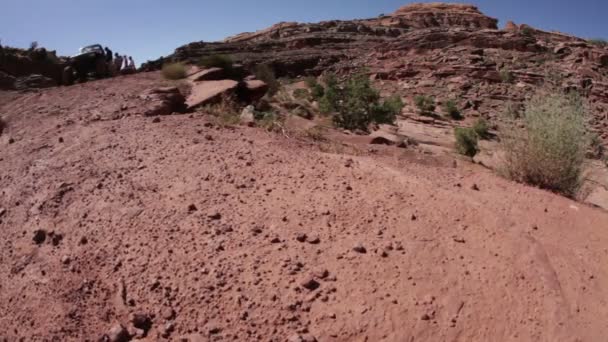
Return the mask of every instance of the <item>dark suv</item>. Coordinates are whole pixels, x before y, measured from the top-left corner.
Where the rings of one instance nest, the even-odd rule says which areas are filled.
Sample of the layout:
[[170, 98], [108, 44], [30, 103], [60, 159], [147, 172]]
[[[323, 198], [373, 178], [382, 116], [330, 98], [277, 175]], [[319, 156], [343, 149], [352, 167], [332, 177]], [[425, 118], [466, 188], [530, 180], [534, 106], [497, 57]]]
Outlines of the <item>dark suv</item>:
[[68, 59], [68, 65], [64, 68], [63, 75], [63, 84], [68, 85], [73, 84], [74, 80], [86, 81], [91, 74], [95, 78], [102, 78], [108, 76], [109, 70], [104, 49], [101, 45], [97, 44], [81, 48], [78, 54]]

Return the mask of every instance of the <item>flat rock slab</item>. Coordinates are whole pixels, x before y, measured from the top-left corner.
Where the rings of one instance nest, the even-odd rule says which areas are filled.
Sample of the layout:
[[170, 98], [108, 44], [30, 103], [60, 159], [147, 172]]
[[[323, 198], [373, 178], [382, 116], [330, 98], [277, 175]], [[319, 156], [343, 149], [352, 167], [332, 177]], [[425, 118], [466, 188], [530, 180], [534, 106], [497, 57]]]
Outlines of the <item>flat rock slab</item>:
[[207, 69], [203, 69], [196, 72], [188, 76], [188, 80], [192, 82], [210, 81], [215, 80], [220, 80], [225, 78], [225, 74], [223, 68], [211, 68]]
[[596, 187], [585, 200], [586, 203], [594, 205], [603, 209], [608, 210], [608, 190], [605, 189], [601, 187]]
[[238, 87], [238, 82], [231, 80], [222, 80], [218, 81], [205, 81], [194, 84], [191, 91], [191, 95], [187, 99], [186, 104], [189, 109], [208, 104], [216, 100], [224, 94], [228, 94], [234, 91]]

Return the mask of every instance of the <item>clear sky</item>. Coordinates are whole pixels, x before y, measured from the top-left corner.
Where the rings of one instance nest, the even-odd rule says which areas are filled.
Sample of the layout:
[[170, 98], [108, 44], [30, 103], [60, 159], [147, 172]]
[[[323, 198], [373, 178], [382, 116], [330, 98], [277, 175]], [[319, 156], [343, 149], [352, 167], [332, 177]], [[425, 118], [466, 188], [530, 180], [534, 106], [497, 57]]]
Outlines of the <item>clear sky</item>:
[[[169, 54], [177, 47], [193, 41], [216, 41], [233, 34], [261, 29], [281, 21], [314, 22], [331, 19], [346, 19], [374, 17], [381, 13], [389, 13], [407, 3], [424, 1], [390, 0], [309, 0], [303, 1], [273, 0], [52, 0], [0, 0], [0, 37], [3, 45], [26, 47], [33, 41], [52, 50], [56, 49], [60, 55], [73, 55], [80, 46], [99, 43], [123, 54], [132, 55], [137, 63]], [[476, 4], [485, 14], [500, 19], [500, 28], [509, 19], [519, 24], [524, 23], [546, 30], [556, 30], [588, 38], [608, 38], [608, 0], [474, 0], [465, 2]]]

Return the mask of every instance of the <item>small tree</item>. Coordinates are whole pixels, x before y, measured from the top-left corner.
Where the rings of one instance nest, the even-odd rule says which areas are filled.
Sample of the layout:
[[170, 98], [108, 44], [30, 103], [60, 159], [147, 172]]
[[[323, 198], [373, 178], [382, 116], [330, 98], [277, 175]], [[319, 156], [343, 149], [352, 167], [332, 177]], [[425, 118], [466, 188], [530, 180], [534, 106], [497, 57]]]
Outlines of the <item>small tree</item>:
[[583, 170], [585, 153], [589, 144], [585, 126], [586, 113], [581, 98], [575, 94], [565, 94], [555, 90], [543, 90], [538, 92], [525, 104], [524, 117], [525, 129], [519, 129], [515, 126], [509, 127], [502, 139], [506, 156], [504, 168], [506, 173], [510, 178], [569, 196], [574, 196], [579, 189]]
[[414, 102], [419, 111], [421, 115], [429, 116], [433, 115], [434, 111], [435, 111], [436, 107], [435, 99], [433, 97], [421, 95], [419, 95], [414, 97]]

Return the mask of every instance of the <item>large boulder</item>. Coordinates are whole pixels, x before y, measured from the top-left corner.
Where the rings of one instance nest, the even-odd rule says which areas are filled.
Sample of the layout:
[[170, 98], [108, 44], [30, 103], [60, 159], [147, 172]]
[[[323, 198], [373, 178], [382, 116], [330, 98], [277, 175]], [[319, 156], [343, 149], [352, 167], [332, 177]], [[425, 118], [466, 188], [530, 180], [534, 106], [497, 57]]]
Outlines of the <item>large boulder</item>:
[[12, 76], [4, 72], [0, 71], [0, 90], [11, 90], [15, 89], [15, 77]]
[[150, 116], [169, 115], [173, 113], [180, 113], [186, 110], [185, 99], [177, 87], [163, 87], [161, 88], [157, 88], [151, 89], [139, 96], [141, 98], [147, 101], [147, 105], [144, 111], [144, 116]]
[[17, 78], [15, 81], [15, 89], [22, 90], [34, 88], [45, 88], [57, 86], [57, 82], [50, 78], [42, 75], [36, 74], [31, 75]]
[[245, 93], [246, 98], [245, 100], [249, 102], [255, 102], [262, 98], [267, 92], [269, 88], [267, 84], [261, 80], [257, 80], [253, 79], [253, 80], [245, 80], [246, 95]]
[[210, 81], [221, 80], [226, 78], [225, 71], [221, 68], [214, 67], [212, 68], [200, 70], [187, 77], [190, 82]]
[[238, 82], [233, 80], [221, 80], [217, 81], [205, 81], [194, 84], [190, 95], [186, 101], [187, 109], [193, 109], [200, 106], [209, 104], [218, 101], [223, 96], [229, 96], [234, 94], [238, 86]]

